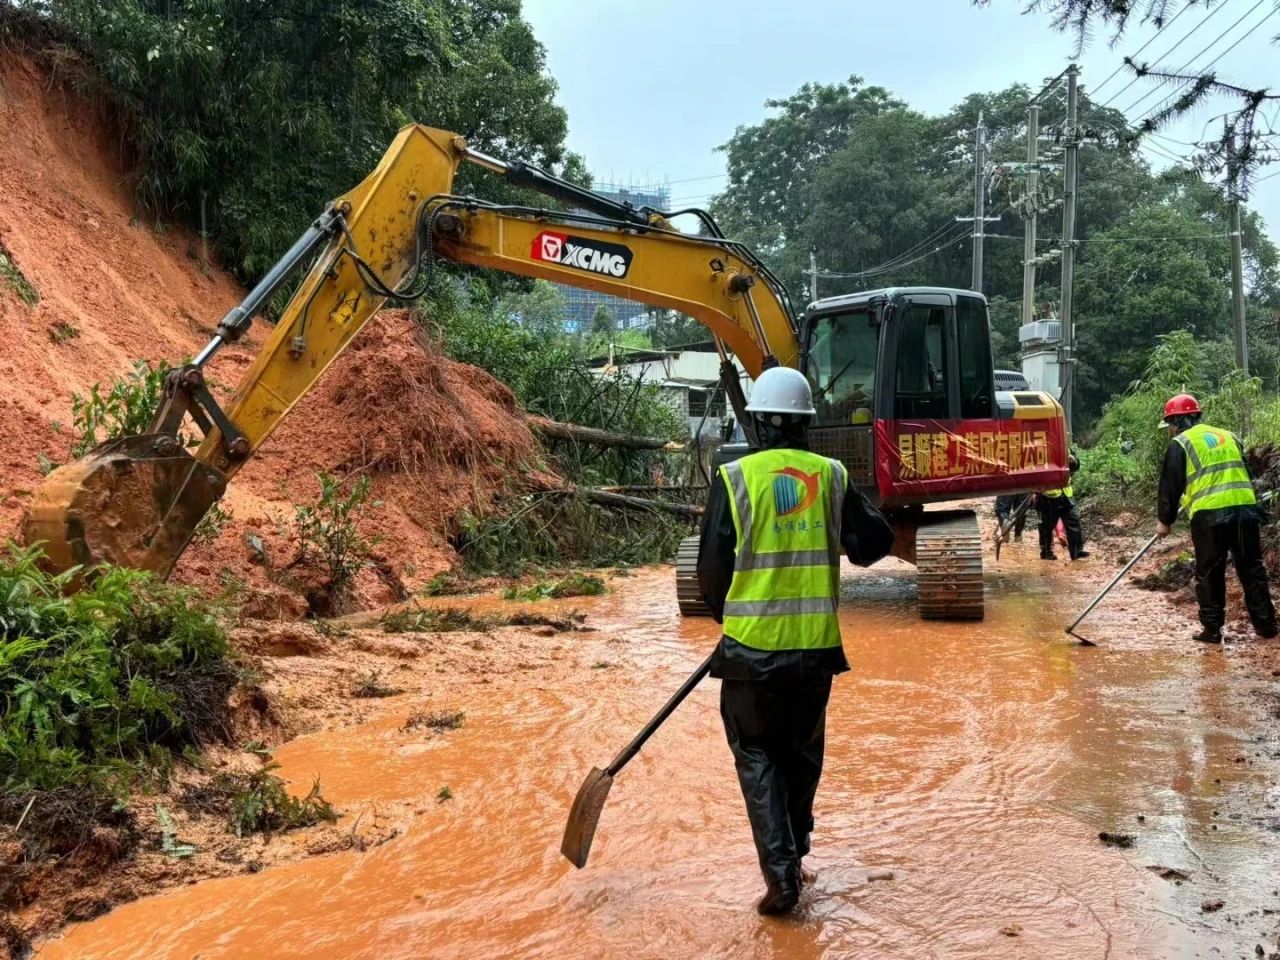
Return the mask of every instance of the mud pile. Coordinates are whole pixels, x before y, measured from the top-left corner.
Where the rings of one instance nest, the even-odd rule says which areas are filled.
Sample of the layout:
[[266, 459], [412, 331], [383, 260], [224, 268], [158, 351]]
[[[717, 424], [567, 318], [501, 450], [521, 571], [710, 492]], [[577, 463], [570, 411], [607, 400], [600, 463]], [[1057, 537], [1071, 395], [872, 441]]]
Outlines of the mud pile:
[[[184, 229], [155, 224], [136, 210], [118, 136], [107, 117], [62, 87], [32, 58], [6, 53], [0, 64], [0, 251], [40, 295], [37, 303], [24, 302], [12, 277], [0, 270], [0, 426], [0, 536], [13, 536], [32, 489], [50, 464], [69, 460], [73, 396], [128, 372], [135, 360], [180, 362], [204, 346], [221, 316], [243, 296], [228, 273], [204, 261], [199, 237]], [[255, 600], [258, 615], [299, 616], [306, 606], [281, 576], [267, 569], [286, 566], [296, 551], [290, 540], [294, 504], [313, 501], [320, 488], [315, 474], [370, 475], [380, 507], [369, 513], [366, 533], [381, 536], [377, 572], [367, 571], [356, 587], [359, 601], [384, 602], [449, 565], [448, 526], [460, 510], [483, 510], [518, 477], [527, 484], [538, 452], [510, 391], [485, 373], [439, 356], [405, 312], [390, 312], [374, 320], [233, 482], [222, 505], [232, 518], [212, 544], [194, 544], [177, 569], [178, 579], [210, 586], [236, 586]], [[216, 394], [226, 400], [264, 336], [261, 324], [244, 344], [223, 351], [207, 370]], [[252, 534], [266, 551], [249, 549], [245, 534]]]

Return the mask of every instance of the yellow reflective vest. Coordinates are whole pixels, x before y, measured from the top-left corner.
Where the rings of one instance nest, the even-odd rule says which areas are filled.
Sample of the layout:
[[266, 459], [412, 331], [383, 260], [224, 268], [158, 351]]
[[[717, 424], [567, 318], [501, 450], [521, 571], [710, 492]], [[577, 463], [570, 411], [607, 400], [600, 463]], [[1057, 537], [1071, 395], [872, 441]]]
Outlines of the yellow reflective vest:
[[1193, 518], [1199, 511], [1256, 504], [1256, 498], [1239, 445], [1231, 433], [1201, 424], [1197, 424], [1173, 438], [1185, 452], [1187, 477], [1186, 486], [1182, 499], [1182, 508]]
[[1064, 496], [1069, 498], [1073, 496], [1073, 487], [1069, 484], [1061, 488], [1056, 488], [1049, 490], [1043, 491], [1042, 495], [1051, 498], [1062, 497]]
[[724, 606], [723, 633], [747, 647], [765, 651], [822, 649], [841, 646], [841, 638], [836, 614], [839, 588], [840, 528], [847, 476], [841, 463], [806, 451], [779, 449], [756, 452], [719, 468], [729, 496], [736, 537], [734, 573]]

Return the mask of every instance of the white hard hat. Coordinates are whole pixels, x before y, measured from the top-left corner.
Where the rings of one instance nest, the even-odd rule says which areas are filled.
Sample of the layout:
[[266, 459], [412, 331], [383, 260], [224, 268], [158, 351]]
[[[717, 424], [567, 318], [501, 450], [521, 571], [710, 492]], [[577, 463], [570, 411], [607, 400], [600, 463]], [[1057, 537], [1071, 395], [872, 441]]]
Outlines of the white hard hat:
[[753, 385], [751, 397], [745, 410], [755, 413], [771, 413], [813, 416], [816, 412], [813, 407], [811, 389], [805, 377], [795, 369], [784, 367], [774, 367], [763, 372]]

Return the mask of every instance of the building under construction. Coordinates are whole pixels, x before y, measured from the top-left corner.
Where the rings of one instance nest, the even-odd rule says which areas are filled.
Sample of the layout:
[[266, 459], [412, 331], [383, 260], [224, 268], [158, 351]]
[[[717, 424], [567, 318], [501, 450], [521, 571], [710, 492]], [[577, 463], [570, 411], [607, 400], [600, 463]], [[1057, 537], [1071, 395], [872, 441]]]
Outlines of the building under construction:
[[[571, 332], [588, 329], [599, 308], [604, 307], [618, 330], [647, 328], [651, 323], [648, 305], [614, 296], [576, 287], [556, 285], [566, 302], [565, 329]], [[667, 210], [670, 202], [670, 187], [663, 185], [649, 185], [639, 188], [602, 183], [592, 186], [594, 191], [618, 202], [628, 203], [637, 208], [648, 206], [658, 210]]]

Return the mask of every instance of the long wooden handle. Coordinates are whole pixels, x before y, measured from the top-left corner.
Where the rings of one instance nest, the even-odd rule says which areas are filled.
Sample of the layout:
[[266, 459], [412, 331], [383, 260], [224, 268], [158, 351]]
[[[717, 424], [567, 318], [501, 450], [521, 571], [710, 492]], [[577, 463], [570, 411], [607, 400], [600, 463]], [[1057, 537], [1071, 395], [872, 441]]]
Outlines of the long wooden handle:
[[686, 681], [628, 745], [614, 758], [605, 771], [610, 776], [616, 776], [625, 765], [635, 756], [650, 737], [709, 672], [713, 656], [709, 656]]
[[1066, 630], [1070, 634], [1075, 628], [1101, 601], [1159, 539], [1159, 535], [1153, 535], [1133, 557], [1116, 575]]

